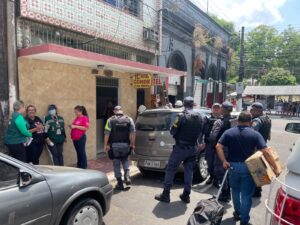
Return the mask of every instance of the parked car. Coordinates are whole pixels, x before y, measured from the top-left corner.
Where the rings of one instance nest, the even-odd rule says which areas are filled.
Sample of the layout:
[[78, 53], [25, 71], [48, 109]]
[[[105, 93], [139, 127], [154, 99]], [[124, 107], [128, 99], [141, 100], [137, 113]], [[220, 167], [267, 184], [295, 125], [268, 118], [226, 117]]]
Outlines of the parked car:
[[[132, 154], [131, 159], [135, 162], [141, 173], [146, 173], [149, 171], [165, 171], [168, 161], [170, 155], [173, 148], [175, 142], [172, 136], [169, 131], [171, 127], [174, 122], [177, 115], [183, 111], [179, 109], [154, 109], [152, 110], [147, 110], [138, 116], [136, 123], [136, 146], [135, 150]], [[204, 155], [204, 152], [199, 153], [194, 168], [194, 182], [200, 182], [206, 179], [208, 175], [207, 166]], [[182, 165], [179, 169], [179, 171], [182, 171]]]
[[85, 224], [98, 225], [103, 224], [103, 216], [109, 211], [112, 192], [112, 187], [104, 173], [98, 171], [78, 169], [77, 168], [50, 166], [36, 166], [21, 162], [4, 154], [0, 153], [0, 225], [18, 225], [22, 224], [39, 225], [87, 225]]
[[[284, 178], [283, 182], [277, 179], [273, 182], [279, 182], [280, 186], [277, 191], [276, 197], [274, 203], [273, 210], [268, 203], [273, 199], [269, 198], [266, 202], [267, 211], [271, 214], [271, 220], [266, 222], [269, 224], [276, 225], [300, 225], [300, 137], [299, 137], [292, 148], [292, 152], [289, 157], [287, 163], [287, 173]], [[289, 132], [296, 133], [300, 134], [300, 123], [287, 123], [285, 130]]]

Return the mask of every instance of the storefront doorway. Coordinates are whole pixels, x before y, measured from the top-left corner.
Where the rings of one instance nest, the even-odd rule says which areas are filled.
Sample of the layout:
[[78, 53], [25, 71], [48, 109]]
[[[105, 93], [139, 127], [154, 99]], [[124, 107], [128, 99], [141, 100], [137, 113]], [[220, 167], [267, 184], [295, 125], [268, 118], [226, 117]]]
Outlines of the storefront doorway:
[[96, 80], [96, 113], [97, 117], [96, 126], [97, 151], [97, 156], [101, 156], [104, 152], [103, 145], [104, 133], [104, 129], [107, 119], [113, 115], [113, 110], [114, 106], [118, 105], [118, 96], [119, 84], [119, 80], [115, 78], [97, 77]]

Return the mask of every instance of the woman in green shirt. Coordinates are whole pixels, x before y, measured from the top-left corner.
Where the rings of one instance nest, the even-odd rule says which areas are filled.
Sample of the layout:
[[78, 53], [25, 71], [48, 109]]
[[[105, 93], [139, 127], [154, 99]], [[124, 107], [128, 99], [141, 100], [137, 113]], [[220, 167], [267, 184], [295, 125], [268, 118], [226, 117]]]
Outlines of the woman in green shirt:
[[59, 116], [57, 112], [57, 108], [54, 104], [48, 106], [48, 116], [45, 117], [45, 125], [46, 141], [49, 149], [52, 155], [52, 157], [54, 165], [64, 166], [63, 153], [63, 145], [66, 140], [65, 127], [65, 125], [63, 117]]
[[13, 105], [14, 112], [13, 113], [11, 118], [9, 122], [8, 128], [5, 134], [4, 141], [5, 145], [8, 147], [9, 151], [12, 156], [13, 157], [21, 161], [26, 162], [26, 157], [25, 146], [30, 144], [30, 140], [32, 140], [32, 134], [28, 129], [28, 125], [23, 115], [25, 112], [25, 106], [23, 101], [16, 101]]

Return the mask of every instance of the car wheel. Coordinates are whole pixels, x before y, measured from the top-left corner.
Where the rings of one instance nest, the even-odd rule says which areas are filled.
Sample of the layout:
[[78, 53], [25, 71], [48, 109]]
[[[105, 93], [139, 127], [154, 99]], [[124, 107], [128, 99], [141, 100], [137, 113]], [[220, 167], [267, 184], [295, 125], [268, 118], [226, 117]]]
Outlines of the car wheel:
[[68, 212], [65, 218], [65, 222], [62, 224], [67, 225], [87, 225], [85, 224], [94, 225], [102, 225], [103, 223], [103, 213], [100, 205], [96, 200], [89, 198], [80, 201], [73, 206]]
[[193, 183], [200, 183], [207, 179], [208, 175], [208, 168], [207, 161], [205, 159], [205, 155], [203, 154], [201, 154], [197, 163], [194, 168]]

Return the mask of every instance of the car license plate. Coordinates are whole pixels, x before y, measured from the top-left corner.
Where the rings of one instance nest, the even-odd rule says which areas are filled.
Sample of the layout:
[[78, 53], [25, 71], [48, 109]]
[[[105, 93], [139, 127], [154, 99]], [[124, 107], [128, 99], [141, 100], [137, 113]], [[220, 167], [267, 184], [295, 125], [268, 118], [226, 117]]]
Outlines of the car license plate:
[[154, 168], [160, 168], [160, 161], [156, 161], [146, 160], [144, 161], [144, 165], [145, 167]]

